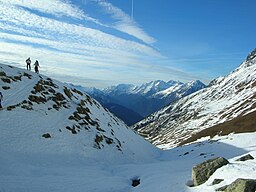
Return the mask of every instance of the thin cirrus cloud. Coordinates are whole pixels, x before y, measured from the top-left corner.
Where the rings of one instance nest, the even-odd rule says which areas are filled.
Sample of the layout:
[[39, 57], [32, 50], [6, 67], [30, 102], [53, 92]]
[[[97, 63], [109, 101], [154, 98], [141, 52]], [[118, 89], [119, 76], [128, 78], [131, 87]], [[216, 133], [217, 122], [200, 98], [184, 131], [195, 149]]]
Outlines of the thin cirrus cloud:
[[[103, 24], [96, 19], [88, 16], [81, 10], [74, 5], [68, 4], [58, 0], [51, 0], [47, 1], [39, 0], [35, 1], [9, 0], [1, 0], [1, 20], [5, 21], [10, 22], [16, 25], [19, 24], [23, 24], [28, 27], [34, 28], [39, 26], [43, 30], [50, 30], [54, 31], [54, 27], [62, 27], [61, 29], [65, 28], [67, 33], [69, 29], [72, 30], [71, 26], [64, 22], [59, 22], [57, 25], [57, 21], [44, 17], [38, 16], [34, 14], [23, 8], [27, 8], [33, 10], [42, 11], [40, 12], [51, 14], [59, 17], [64, 15], [82, 20], [92, 21], [97, 24], [107, 27], [111, 27], [110, 25]], [[118, 22], [114, 23], [112, 27], [131, 35], [140, 39], [147, 43], [153, 43], [154, 39], [149, 36], [141, 29], [137, 27], [135, 22], [130, 19], [126, 14], [119, 9], [108, 3], [104, 1], [96, 1], [100, 6], [105, 7], [105, 12], [110, 12], [112, 16], [118, 20]], [[74, 26], [72, 27], [85, 32], [90, 35], [91, 34], [97, 38], [100, 31], [96, 32], [97, 30], [93, 31], [92, 29], [86, 27]], [[55, 24], [55, 26], [48, 26], [45, 24]], [[105, 39], [110, 39], [107, 33]], [[92, 33], [88, 33], [89, 30]]]
[[[112, 84], [115, 80], [110, 78], [115, 76], [117, 83], [120, 70], [124, 71], [127, 69], [131, 72], [142, 71], [158, 59], [164, 58], [161, 54], [151, 46], [156, 41], [145, 32], [125, 13], [120, 9], [105, 1], [97, 0], [89, 0], [106, 12], [114, 22], [102, 23], [101, 19], [90, 16], [84, 10], [68, 1], [56, 0], [0, 0], [0, 60], [10, 62], [14, 61], [23, 66], [24, 58], [29, 56], [40, 60], [46, 74], [50, 74], [57, 77], [64, 76], [76, 76], [76, 79], [81, 79], [81, 84], [86, 84], [82, 82], [85, 75], [90, 79], [101, 81], [107, 78]], [[134, 37], [135, 39], [120, 37], [115, 32], [111, 32], [109, 29], [117, 30]], [[137, 75], [133, 73], [133, 76], [123, 75], [128, 80]], [[95, 24], [99, 27], [94, 28], [89, 23]], [[106, 78], [105, 73], [111, 74]], [[87, 74], [90, 69], [91, 73]]]
[[73, 18], [80, 19], [84, 19], [93, 21], [98, 22], [96, 19], [92, 18], [87, 15], [81, 10], [75, 6], [72, 5], [66, 2], [65, 2], [58, 0], [49, 0], [45, 1], [39, 0], [35, 1], [29, 0], [0, 0], [4, 3], [8, 5], [12, 5], [27, 8], [32, 10], [36, 10], [45, 13], [51, 14], [57, 16], [57, 17], [66, 16]]
[[46, 37], [50, 39], [56, 39], [56, 36], [62, 40], [65, 38], [66, 41], [71, 39], [71, 42], [75, 42], [86, 43], [93, 46], [115, 48], [118, 50], [121, 48], [129, 51], [133, 50], [148, 55], [161, 55], [149, 46], [141, 44], [137, 42], [124, 39], [118, 37], [98, 30], [80, 25], [64, 22], [59, 21], [54, 19], [37, 15], [23, 8], [24, 7], [31, 9], [34, 9], [60, 16], [59, 15], [67, 13], [69, 16], [81, 19], [84, 18], [98, 22], [97, 20], [87, 16], [80, 10], [70, 5], [57, 1], [58, 5], [61, 5], [56, 8], [56, 2], [52, 0], [44, 4], [45, 1], [41, 0], [37, 0], [36, 2], [24, 1], [25, 3], [22, 1], [16, 1], [12, 0], [5, 1], [0, 2], [1, 8], [0, 12], [1, 18], [2, 30], [13, 28], [15, 33], [20, 33], [21, 30], [25, 31], [30, 34], [25, 35], [35, 35], [35, 31], [37, 36], [45, 38]]
[[114, 6], [110, 3], [106, 1], [102, 0], [93, 0], [97, 2], [99, 6], [101, 6], [106, 13], [110, 14], [113, 19], [117, 21], [113, 24], [113, 27], [118, 30], [126, 33], [139, 39], [148, 44], [152, 44], [155, 43], [156, 40], [152, 37], [145, 33], [142, 29], [138, 27], [135, 21], [128, 15], [120, 9], [119, 8]]

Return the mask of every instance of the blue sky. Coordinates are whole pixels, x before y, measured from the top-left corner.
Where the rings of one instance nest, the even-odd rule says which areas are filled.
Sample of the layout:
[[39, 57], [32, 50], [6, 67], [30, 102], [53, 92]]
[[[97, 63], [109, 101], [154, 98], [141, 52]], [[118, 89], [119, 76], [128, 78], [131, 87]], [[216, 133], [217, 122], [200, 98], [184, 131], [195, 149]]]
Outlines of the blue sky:
[[217, 77], [226, 75], [240, 65], [250, 51], [255, 48], [256, 36], [255, 13], [256, 1], [252, 0], [192, 0], [133, 0], [133, 9], [131, 0], [18, 0], [0, 0], [0, 62], [14, 65], [25, 68], [25, 59], [31, 56], [32, 62], [38, 59], [41, 65], [41, 73], [48, 75], [59, 80], [87, 86], [104, 87], [120, 83], [128, 83], [139, 84], [156, 79], [187, 81], [198, 79], [206, 83]]

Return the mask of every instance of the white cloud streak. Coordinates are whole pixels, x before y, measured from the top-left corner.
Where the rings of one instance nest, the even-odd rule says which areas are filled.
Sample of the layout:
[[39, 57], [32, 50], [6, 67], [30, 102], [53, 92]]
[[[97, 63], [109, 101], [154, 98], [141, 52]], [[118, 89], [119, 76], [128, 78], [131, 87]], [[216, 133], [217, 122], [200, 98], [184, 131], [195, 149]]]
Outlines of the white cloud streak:
[[113, 26], [116, 29], [120, 31], [124, 32], [141, 40], [148, 44], [152, 44], [155, 43], [156, 40], [143, 31], [133, 19], [119, 8], [114, 6], [110, 3], [104, 0], [95, 0], [107, 13], [111, 15], [112, 18], [116, 20], [116, 21]]
[[65, 16], [70, 17], [75, 19], [91, 21], [98, 25], [106, 27], [111, 27], [135, 37], [143, 41], [148, 44], [151, 44], [155, 42], [155, 39], [151, 37], [147, 34], [137, 25], [135, 21], [130, 18], [130, 16], [125, 13], [120, 9], [114, 6], [110, 3], [105, 1], [99, 0], [95, 0], [110, 16], [117, 21], [113, 24], [108, 25], [100, 22], [99, 20], [89, 16], [82, 10], [77, 7], [78, 6], [73, 5], [67, 1], [55, 0], [46, 0], [48, 1], [42, 0], [1, 0], [1, 2], [10, 5], [18, 6], [34, 10], [53, 15], [59, 17]]
[[51, 14], [59, 17], [64, 16], [66, 16], [78, 19], [82, 19], [95, 20], [91, 18], [84, 14], [84, 12], [78, 8], [68, 3], [64, 2], [60, 0], [13, 0], [1, 0], [1, 2], [7, 4], [7, 5], [11, 5], [23, 7], [38, 11], [45, 13]]
[[5, 23], [2, 22], [2, 26], [0, 26], [3, 30], [13, 28], [14, 32], [19, 33], [21, 28], [24, 32], [25, 29], [28, 34], [30, 30], [32, 36], [36, 31], [36, 35], [44, 38], [55, 39], [57, 38], [61, 41], [66, 41], [70, 43], [77, 43], [90, 45], [91, 47], [95, 47], [108, 48], [112, 50], [120, 50], [148, 55], [155, 56], [160, 56], [160, 54], [152, 48], [142, 44], [133, 41], [122, 39], [118, 37], [105, 33], [101, 31], [79, 25], [71, 24], [44, 17], [39, 16], [29, 12], [19, 7], [10, 4], [0, 3], [1, 8], [0, 11], [0, 16]]
[[[81, 79], [81, 84], [85, 84], [82, 80], [87, 79], [97, 80], [102, 83], [105, 80], [109, 82], [131, 81], [136, 82], [135, 77], [139, 77], [142, 72], [149, 70], [151, 74], [160, 69], [154, 68], [152, 71], [150, 68], [156, 60], [163, 58], [160, 53], [147, 44], [153, 43], [154, 39], [149, 36], [141, 29], [126, 15], [121, 10], [106, 2], [101, 1], [97, 2], [105, 9], [109, 9], [109, 14], [117, 21], [113, 27], [138, 38], [146, 43], [142, 43], [118, 37], [118, 36], [85, 26], [83, 22], [85, 20], [91, 21], [95, 24], [99, 23], [100, 27], [105, 26], [97, 20], [88, 16], [76, 6], [71, 5], [69, 1], [53, 0], [38, 0], [34, 1], [30, 0], [0, 0], [0, 61], [17, 63], [21, 67], [25, 65], [24, 60], [29, 56], [40, 61], [43, 72], [54, 77], [75, 77], [76, 80]], [[72, 20], [61, 20], [62, 16], [73, 18], [76, 22], [72, 23]], [[71, 82], [72, 80], [65, 79]]]

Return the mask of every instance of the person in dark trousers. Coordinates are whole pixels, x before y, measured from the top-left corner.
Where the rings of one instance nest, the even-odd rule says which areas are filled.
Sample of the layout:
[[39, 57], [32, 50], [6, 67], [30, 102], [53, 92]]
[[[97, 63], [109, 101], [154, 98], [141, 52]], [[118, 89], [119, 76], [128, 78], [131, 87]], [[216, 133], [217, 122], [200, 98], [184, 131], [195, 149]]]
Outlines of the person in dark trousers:
[[35, 67], [35, 72], [39, 74], [39, 64], [38, 60], [36, 60], [34, 65]]
[[3, 96], [1, 91], [0, 93], [0, 108], [2, 108], [2, 104], [1, 103], [3, 99]]
[[27, 66], [27, 70], [31, 70], [31, 63], [30, 56], [26, 61]]

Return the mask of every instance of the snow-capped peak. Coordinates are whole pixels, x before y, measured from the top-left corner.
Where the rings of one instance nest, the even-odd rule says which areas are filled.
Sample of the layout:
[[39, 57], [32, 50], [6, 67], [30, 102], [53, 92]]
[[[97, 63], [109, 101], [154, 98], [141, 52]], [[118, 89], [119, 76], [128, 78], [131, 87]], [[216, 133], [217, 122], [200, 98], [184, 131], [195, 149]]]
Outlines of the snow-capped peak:
[[128, 93], [135, 89], [136, 87], [135, 85], [129, 84], [117, 84], [119, 85], [109, 87], [102, 90], [104, 92], [108, 94], [121, 94]]
[[255, 111], [256, 102], [255, 98], [256, 90], [256, 56], [255, 58], [256, 51], [254, 50], [240, 66], [240, 67], [235, 70], [225, 77], [219, 78], [212, 82], [209, 87], [183, 98], [146, 118], [134, 126], [142, 135], [146, 135], [148, 139], [156, 145], [160, 145], [164, 143], [175, 146], [185, 139], [198, 132], [224, 122], [230, 121], [234, 119], [251, 113]]
[[242, 69], [240, 68], [245, 68], [249, 67], [253, 65], [256, 65], [256, 47], [247, 57], [245, 61], [241, 64], [237, 70]]
[[246, 61], [248, 61], [246, 62], [251, 61], [256, 58], [256, 48], [247, 56]]
[[148, 83], [142, 84], [141, 86], [137, 86], [133, 91], [133, 93], [149, 96], [150, 95], [152, 95], [158, 92], [168, 88], [170, 87], [170, 84], [162, 80], [155, 80], [157, 81], [152, 81]]
[[180, 82], [175, 82], [177, 83], [171, 84], [174, 86], [170, 86], [170, 87], [155, 94], [155, 98], [156, 96], [161, 97], [170, 97], [170, 96], [175, 94], [177, 98], [177, 99], [188, 95], [192, 93], [197, 91], [206, 87], [201, 81], [197, 80], [193, 81], [190, 81], [186, 83], [185, 84]]

